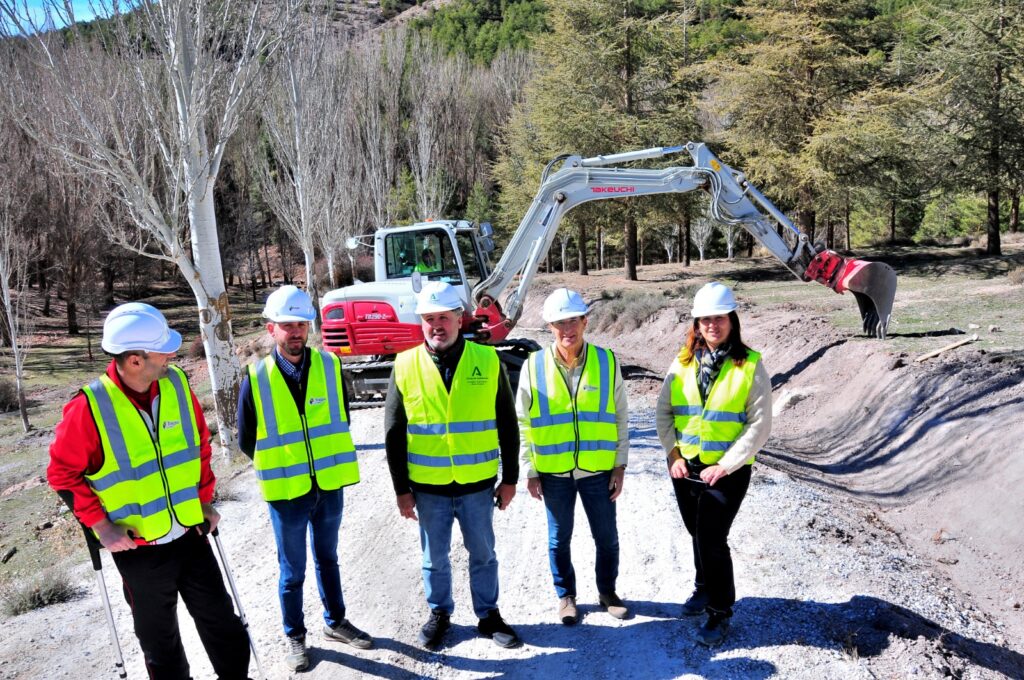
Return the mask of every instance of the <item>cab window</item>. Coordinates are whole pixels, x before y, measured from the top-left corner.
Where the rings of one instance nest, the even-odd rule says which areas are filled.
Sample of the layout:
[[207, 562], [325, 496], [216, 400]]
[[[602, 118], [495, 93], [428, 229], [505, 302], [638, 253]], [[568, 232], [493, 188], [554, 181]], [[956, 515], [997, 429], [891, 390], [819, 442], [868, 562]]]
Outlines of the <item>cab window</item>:
[[441, 280], [454, 284], [463, 282], [457, 259], [447, 232], [441, 229], [427, 229], [419, 231], [402, 232], [388, 235], [385, 240], [386, 261], [388, 278], [401, 278], [411, 276], [414, 271], [432, 280]]

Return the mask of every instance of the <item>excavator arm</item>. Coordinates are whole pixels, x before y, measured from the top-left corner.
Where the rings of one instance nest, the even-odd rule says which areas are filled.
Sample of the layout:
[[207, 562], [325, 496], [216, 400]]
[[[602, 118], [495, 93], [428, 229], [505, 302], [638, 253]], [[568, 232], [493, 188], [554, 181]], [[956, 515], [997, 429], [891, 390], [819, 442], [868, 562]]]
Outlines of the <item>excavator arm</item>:
[[[887, 264], [842, 257], [833, 251], [814, 248], [792, 222], [739, 173], [717, 159], [704, 144], [691, 142], [681, 146], [655, 148], [585, 159], [578, 156], [560, 156], [549, 163], [543, 174], [539, 190], [492, 273], [474, 288], [475, 316], [479, 323], [477, 334], [494, 342], [505, 338], [518, 321], [535, 274], [552, 243], [563, 215], [581, 203], [597, 200], [668, 193], [684, 193], [699, 189], [710, 195], [710, 215], [719, 222], [743, 227], [802, 281], [817, 281], [839, 293], [850, 291], [857, 300], [866, 334], [885, 338], [896, 289], [896, 274]], [[693, 166], [646, 169], [606, 167], [634, 161], [658, 158], [686, 150], [693, 158]], [[777, 232], [776, 223], [792, 234], [793, 247]], [[518, 285], [499, 303], [498, 298], [518, 275]]]

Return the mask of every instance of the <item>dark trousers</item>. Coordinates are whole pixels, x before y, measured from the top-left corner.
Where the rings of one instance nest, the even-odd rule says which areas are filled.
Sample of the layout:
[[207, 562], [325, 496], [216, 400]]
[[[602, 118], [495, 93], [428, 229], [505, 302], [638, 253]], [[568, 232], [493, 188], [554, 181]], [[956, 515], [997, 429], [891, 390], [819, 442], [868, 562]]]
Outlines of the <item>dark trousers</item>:
[[722, 478], [712, 488], [706, 484], [688, 479], [672, 479], [675, 494], [685, 527], [691, 536], [695, 570], [695, 588], [702, 589], [708, 594], [708, 608], [731, 615], [731, 608], [736, 598], [732, 563], [728, 540], [729, 531], [749, 486], [752, 466], [745, 465], [738, 470]]
[[221, 680], [238, 680], [247, 678], [249, 651], [247, 634], [232, 605], [208, 540], [193, 529], [180, 538], [164, 545], [140, 546], [134, 550], [113, 553], [113, 559], [122, 577], [125, 598], [132, 610], [136, 635], [142, 649], [149, 674], [153, 680], [187, 680], [190, 675], [177, 621], [177, 597], [179, 593], [195, 623], [199, 635], [216, 674]]

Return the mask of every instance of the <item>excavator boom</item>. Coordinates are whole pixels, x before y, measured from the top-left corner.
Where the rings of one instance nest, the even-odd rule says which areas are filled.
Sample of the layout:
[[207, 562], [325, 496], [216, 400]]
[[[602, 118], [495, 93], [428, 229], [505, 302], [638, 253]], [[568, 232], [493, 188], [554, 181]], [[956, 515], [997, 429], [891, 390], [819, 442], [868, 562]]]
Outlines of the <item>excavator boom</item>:
[[[896, 287], [896, 273], [885, 263], [845, 258], [833, 251], [814, 248], [792, 222], [739, 173], [717, 159], [704, 144], [691, 142], [681, 146], [655, 148], [585, 159], [578, 156], [559, 156], [545, 168], [540, 189], [492, 273], [473, 289], [479, 337], [495, 341], [504, 339], [517, 322], [537, 268], [553, 242], [559, 222], [568, 210], [587, 201], [667, 193], [684, 193], [699, 189], [710, 195], [710, 215], [720, 223], [742, 226], [801, 280], [819, 282], [838, 293], [850, 291], [857, 300], [866, 334], [884, 339], [889, 324]], [[658, 158], [686, 150], [693, 159], [693, 165], [652, 169], [607, 167], [634, 161]], [[518, 284], [500, 303], [498, 298], [518, 275]], [[776, 224], [791, 236], [788, 240], [779, 235]]]

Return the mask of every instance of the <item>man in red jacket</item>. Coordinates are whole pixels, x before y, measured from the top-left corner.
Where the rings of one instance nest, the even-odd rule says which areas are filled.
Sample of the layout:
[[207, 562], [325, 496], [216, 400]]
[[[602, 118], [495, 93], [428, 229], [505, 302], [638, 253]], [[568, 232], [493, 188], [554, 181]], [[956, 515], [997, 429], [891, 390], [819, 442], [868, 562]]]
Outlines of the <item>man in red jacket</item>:
[[222, 679], [246, 679], [249, 659], [248, 636], [231, 603], [209, 544], [197, 527], [206, 521], [213, 530], [220, 518], [212, 503], [215, 480], [210, 464], [210, 435], [201, 409], [182, 371], [170, 363], [181, 343], [181, 335], [169, 328], [161, 312], [144, 303], [128, 303], [115, 308], [104, 322], [102, 348], [113, 357], [104, 375], [84, 387], [64, 408], [63, 419], [56, 428], [47, 474], [50, 485], [109, 551], [122, 577], [125, 597], [132, 610], [135, 628], [151, 679], [185, 680], [191, 676], [177, 624], [177, 599], [179, 592], [192, 617], [217, 676]]

